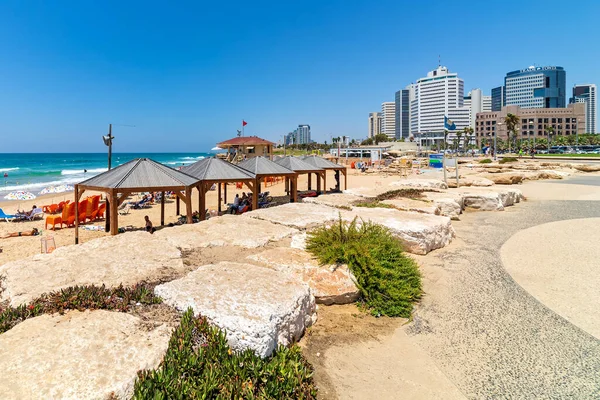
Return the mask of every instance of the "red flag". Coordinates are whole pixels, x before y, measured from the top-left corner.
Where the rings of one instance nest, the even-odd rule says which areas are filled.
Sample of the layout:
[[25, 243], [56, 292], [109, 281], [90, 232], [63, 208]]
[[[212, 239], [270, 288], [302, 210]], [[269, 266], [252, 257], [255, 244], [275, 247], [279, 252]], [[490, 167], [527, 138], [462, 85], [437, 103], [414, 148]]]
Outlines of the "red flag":
[[246, 126], [247, 124], [247, 123], [244, 119], [242, 122], [242, 126]]

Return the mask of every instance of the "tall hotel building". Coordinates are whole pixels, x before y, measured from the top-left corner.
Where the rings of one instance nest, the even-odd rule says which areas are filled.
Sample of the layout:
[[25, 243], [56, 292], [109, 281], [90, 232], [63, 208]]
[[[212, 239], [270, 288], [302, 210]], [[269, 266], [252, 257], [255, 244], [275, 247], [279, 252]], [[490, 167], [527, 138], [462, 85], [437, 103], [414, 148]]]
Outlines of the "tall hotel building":
[[414, 90], [413, 85], [410, 85], [405, 89], [400, 90], [395, 93], [395, 139], [399, 140], [403, 138], [407, 140], [409, 139], [410, 131], [410, 105], [411, 97], [414, 97]]
[[373, 138], [377, 135], [381, 133], [382, 133], [382, 127], [383, 117], [381, 112], [371, 112], [373, 113], [369, 113], [369, 119], [368, 136], [369, 138]]
[[414, 98], [411, 102], [411, 134], [416, 136], [426, 134], [430, 137], [443, 138], [444, 130], [444, 116], [448, 116], [456, 125], [457, 131], [469, 126], [470, 107], [464, 107], [464, 81], [455, 73], [450, 73], [446, 67], [440, 66], [435, 70], [429, 72], [426, 77], [419, 79], [414, 86]]
[[383, 102], [381, 106], [382, 111], [381, 112], [383, 118], [382, 123], [382, 133], [386, 135], [390, 140], [395, 140], [395, 102]]
[[597, 133], [596, 127], [597, 109], [597, 88], [595, 84], [583, 84], [573, 86], [573, 96], [570, 100], [570, 103], [585, 103], [586, 112], [585, 121], [585, 133]]
[[566, 71], [561, 67], [554, 66], [540, 67], [532, 67], [525, 69], [510, 72], [505, 76], [504, 97], [506, 106], [515, 105], [524, 108], [564, 108], [566, 105]]

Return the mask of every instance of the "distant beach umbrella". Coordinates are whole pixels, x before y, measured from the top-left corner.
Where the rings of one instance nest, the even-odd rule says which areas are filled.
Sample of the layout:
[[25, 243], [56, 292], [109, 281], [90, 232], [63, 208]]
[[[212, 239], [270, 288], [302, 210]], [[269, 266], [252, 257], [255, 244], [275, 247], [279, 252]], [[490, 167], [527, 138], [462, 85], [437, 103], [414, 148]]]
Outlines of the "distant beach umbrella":
[[14, 191], [7, 194], [4, 198], [4, 199], [9, 200], [31, 200], [36, 198], [36, 197], [33, 193], [24, 191]]
[[216, 151], [223, 150], [223, 149], [217, 146], [213, 148], [212, 147], [211, 151]]
[[72, 185], [64, 184], [60, 184], [62, 185], [58, 185], [54, 186], [54, 185], [46, 187], [39, 192], [39, 194], [44, 195], [42, 194], [60, 193], [72, 191], [75, 189]]

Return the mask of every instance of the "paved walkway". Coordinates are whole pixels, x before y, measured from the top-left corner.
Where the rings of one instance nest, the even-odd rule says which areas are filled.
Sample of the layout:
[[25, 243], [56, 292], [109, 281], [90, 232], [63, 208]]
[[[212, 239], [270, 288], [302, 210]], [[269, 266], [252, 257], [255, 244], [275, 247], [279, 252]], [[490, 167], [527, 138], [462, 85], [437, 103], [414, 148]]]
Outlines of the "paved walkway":
[[498, 213], [466, 213], [460, 222], [454, 224], [458, 238], [456, 243], [419, 260], [424, 266], [426, 295], [415, 316], [414, 323], [404, 328], [416, 343], [429, 354], [441, 371], [469, 398], [521, 398], [525, 399], [600, 398], [600, 341], [569, 322], [542, 304], [515, 282], [503, 267], [500, 257], [500, 248], [514, 233], [543, 223], [580, 218], [600, 217], [600, 209], [598, 201], [531, 201]]

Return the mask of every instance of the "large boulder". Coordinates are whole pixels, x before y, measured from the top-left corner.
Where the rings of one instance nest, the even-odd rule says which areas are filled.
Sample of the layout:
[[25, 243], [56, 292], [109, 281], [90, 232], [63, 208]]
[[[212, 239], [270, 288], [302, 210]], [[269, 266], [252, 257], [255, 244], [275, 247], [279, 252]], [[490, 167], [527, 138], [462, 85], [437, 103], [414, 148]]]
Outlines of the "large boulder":
[[571, 164], [571, 167], [579, 171], [586, 172], [595, 172], [600, 171], [600, 164], [591, 165], [589, 164]]
[[468, 208], [483, 211], [504, 211], [504, 206], [499, 192], [470, 190], [466, 189], [462, 194], [465, 208]]
[[452, 227], [450, 218], [441, 216], [395, 210], [396, 209], [354, 207], [351, 212], [344, 214], [345, 220], [352, 220], [355, 216], [360, 221], [368, 221], [385, 226], [402, 242], [406, 251], [416, 254], [426, 254], [433, 250], [444, 247], [451, 242], [455, 235], [454, 227]]
[[261, 247], [272, 241], [277, 241], [296, 233], [295, 229], [261, 220], [244, 218], [233, 215], [224, 215], [194, 224], [187, 224], [157, 231], [154, 236], [162, 237], [170, 243], [184, 250], [192, 250], [200, 248], [228, 246], [238, 246], [248, 248], [254, 248]]
[[277, 224], [299, 229], [305, 229], [321, 225], [325, 223], [333, 221], [339, 218], [340, 210], [320, 204], [296, 203], [289, 203], [280, 206], [260, 209], [249, 212], [243, 215], [242, 218], [253, 220], [262, 220]]
[[317, 303], [328, 305], [352, 303], [359, 298], [359, 291], [355, 284], [355, 279], [346, 265], [321, 265], [306, 251], [292, 248], [276, 247], [254, 255], [248, 256], [248, 259], [275, 270], [292, 274], [309, 286], [315, 297]]
[[179, 249], [157, 235], [151, 235], [145, 232], [130, 232], [114, 236], [108, 236], [92, 240], [83, 244], [60, 247], [50, 254], [41, 254], [8, 263], [0, 267], [0, 276], [4, 276], [3, 286], [5, 290], [0, 293], [2, 300], [9, 300], [11, 305], [15, 306], [32, 301], [44, 293], [78, 285], [104, 285], [111, 287], [121, 285], [133, 285], [142, 281], [162, 281], [185, 270]]
[[570, 173], [562, 171], [556, 170], [541, 170], [537, 173], [539, 174], [539, 179], [562, 179], [566, 177], [570, 176]]
[[523, 174], [514, 172], [507, 172], [503, 173], [491, 174], [486, 174], [484, 177], [494, 182], [494, 184], [503, 185], [509, 185], [522, 183], [523, 179]]
[[461, 213], [464, 207], [464, 201], [463, 196], [457, 193], [441, 192], [425, 192], [424, 194], [426, 199], [433, 201], [439, 209], [439, 215], [449, 217], [454, 220], [458, 220]]
[[[470, 186], [479, 187], [489, 187], [494, 185], [494, 182], [492, 180], [477, 176], [468, 176], [470, 177], [459, 178], [459, 183], [460, 187], [472, 187]], [[455, 179], [448, 179], [448, 187], [453, 188], [457, 187]]]
[[0, 391], [2, 399], [102, 399], [109, 398], [127, 399], [131, 398], [138, 370], [157, 368], [167, 350], [171, 330], [164, 325], [150, 328], [137, 317], [124, 313], [97, 310], [84, 312], [70, 311], [62, 315], [44, 315], [25, 320], [0, 336]]
[[428, 214], [436, 215], [440, 215], [441, 211], [439, 206], [433, 202], [426, 200], [419, 200], [408, 198], [399, 198], [395, 199], [385, 200], [381, 203], [389, 205], [396, 209], [403, 211], [410, 211]]
[[448, 188], [447, 184], [440, 180], [432, 179], [401, 179], [403, 180], [394, 181], [389, 184], [390, 190], [405, 188], [411, 188], [422, 189], [435, 190], [446, 189]]
[[308, 203], [319, 204], [328, 206], [332, 207], [345, 208], [351, 207], [356, 202], [364, 200], [364, 197], [358, 196], [352, 194], [344, 193], [334, 193], [330, 194], [322, 195], [315, 197], [308, 197], [303, 199], [303, 203]]
[[227, 333], [227, 339], [232, 348], [239, 350], [251, 349], [262, 357], [268, 356], [280, 345], [286, 346], [298, 340], [306, 328], [316, 321], [316, 312], [315, 299], [308, 286], [293, 275], [267, 268], [245, 263], [223, 262], [216, 264], [202, 266], [182, 278], [157, 286], [154, 291], [166, 303], [182, 311], [191, 307], [196, 315], [201, 314]]

